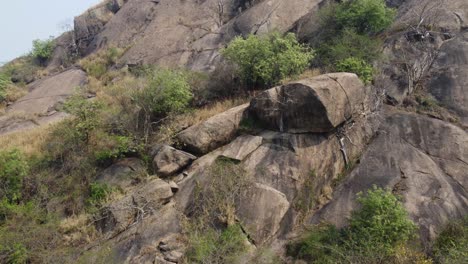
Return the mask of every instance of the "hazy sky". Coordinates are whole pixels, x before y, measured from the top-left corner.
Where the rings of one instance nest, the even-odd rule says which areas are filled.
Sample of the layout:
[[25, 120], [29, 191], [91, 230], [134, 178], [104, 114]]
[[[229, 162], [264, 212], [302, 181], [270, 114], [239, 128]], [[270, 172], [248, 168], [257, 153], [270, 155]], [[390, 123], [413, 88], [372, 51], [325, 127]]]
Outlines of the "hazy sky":
[[33, 39], [45, 39], [51, 36], [57, 36], [64, 31], [63, 24], [73, 25], [73, 17], [77, 16], [90, 7], [100, 2], [102, 0], [0, 0], [0, 63], [5, 62], [27, 53], [31, 50]]

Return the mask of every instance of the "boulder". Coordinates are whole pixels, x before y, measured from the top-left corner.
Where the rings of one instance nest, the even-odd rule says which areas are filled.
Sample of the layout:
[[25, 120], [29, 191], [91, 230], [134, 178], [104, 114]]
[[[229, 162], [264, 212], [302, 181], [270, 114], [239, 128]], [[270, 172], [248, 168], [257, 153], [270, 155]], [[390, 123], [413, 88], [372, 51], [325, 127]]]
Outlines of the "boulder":
[[395, 114], [388, 117], [377, 136], [370, 145], [365, 153], [361, 158], [360, 163], [336, 190], [332, 201], [311, 218], [311, 223], [318, 223], [323, 220], [341, 227], [347, 224], [347, 220], [352, 210], [356, 208], [356, 194], [368, 190], [374, 185], [384, 188], [390, 188], [393, 192], [403, 196], [404, 205], [411, 218], [420, 228], [421, 239], [428, 244], [448, 221], [465, 216], [468, 212], [468, 180], [467, 176], [468, 166], [468, 133], [458, 127], [442, 121], [407, 113], [405, 114]]
[[157, 175], [161, 177], [165, 177], [170, 176], [182, 170], [193, 162], [196, 158], [196, 157], [186, 152], [181, 151], [166, 145], [164, 145], [159, 147], [153, 159], [153, 166], [155, 171]]
[[117, 201], [111, 203], [103, 208], [96, 218], [97, 219], [95, 223], [98, 230], [110, 236], [122, 232], [136, 223], [140, 222], [145, 218], [158, 212], [159, 208], [168, 203], [172, 197], [173, 193], [170, 185], [164, 181], [159, 179], [155, 179], [141, 187], [136, 189], [130, 194]]
[[281, 132], [297, 133], [318, 132], [327, 132], [331, 131], [344, 122], [350, 119], [356, 114], [363, 110], [363, 105], [366, 91], [362, 82], [355, 74], [347, 73], [331, 73], [290, 83], [285, 85], [273, 88], [262, 93], [252, 100], [249, 109], [253, 116], [268, 127]]
[[262, 144], [263, 138], [258, 136], [242, 135], [237, 138], [232, 142], [230, 143], [228, 148], [224, 149], [220, 155], [230, 159], [240, 161], [244, 160], [247, 156], [255, 150]]
[[147, 173], [145, 165], [143, 161], [139, 159], [135, 158], [126, 158], [118, 161], [100, 173], [97, 177], [97, 181], [114, 187], [118, 187], [122, 189], [125, 189], [131, 186], [134, 181], [139, 177]]
[[244, 104], [212, 117], [183, 131], [177, 135], [177, 139], [182, 146], [190, 152], [201, 155], [224, 145], [232, 140], [236, 135], [241, 121], [246, 115], [248, 104]]
[[285, 195], [277, 190], [262, 184], [255, 183], [242, 195], [236, 209], [239, 218], [243, 226], [254, 241], [256, 245], [260, 245], [276, 234], [280, 228], [280, 223], [288, 210], [290, 205]]

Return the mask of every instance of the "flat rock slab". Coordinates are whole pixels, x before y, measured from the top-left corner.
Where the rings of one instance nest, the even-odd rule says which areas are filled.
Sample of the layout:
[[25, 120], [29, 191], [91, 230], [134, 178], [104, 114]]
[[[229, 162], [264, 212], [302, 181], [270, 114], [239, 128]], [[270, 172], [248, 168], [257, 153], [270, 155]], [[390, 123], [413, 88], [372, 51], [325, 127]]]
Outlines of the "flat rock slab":
[[327, 132], [331, 131], [344, 122], [363, 109], [364, 98], [366, 97], [366, 93], [363, 82], [354, 74], [350, 73], [331, 73], [310, 78], [273, 88], [262, 93], [251, 101], [250, 108], [252, 115], [269, 128], [282, 132], [296, 133], [319, 132]]
[[86, 74], [82, 70], [76, 69], [71, 69], [56, 75], [44, 78], [31, 84], [29, 88], [30, 92], [10, 106], [7, 110], [7, 112], [23, 112], [29, 114], [47, 115], [48, 112], [55, 111], [54, 107], [59, 103], [64, 101], [68, 97], [74, 93], [75, 89], [85, 84], [87, 80]]
[[111, 186], [120, 187], [122, 190], [131, 186], [135, 178], [146, 172], [146, 168], [144, 163], [142, 160], [135, 158], [127, 158], [118, 161], [106, 169], [98, 175], [97, 180], [98, 182], [107, 184]]
[[246, 115], [249, 104], [244, 104], [212, 117], [207, 120], [202, 122], [187, 129], [178, 134], [177, 139], [183, 146], [183, 148], [192, 153], [202, 155], [207, 153], [230, 142], [236, 135], [241, 121]]

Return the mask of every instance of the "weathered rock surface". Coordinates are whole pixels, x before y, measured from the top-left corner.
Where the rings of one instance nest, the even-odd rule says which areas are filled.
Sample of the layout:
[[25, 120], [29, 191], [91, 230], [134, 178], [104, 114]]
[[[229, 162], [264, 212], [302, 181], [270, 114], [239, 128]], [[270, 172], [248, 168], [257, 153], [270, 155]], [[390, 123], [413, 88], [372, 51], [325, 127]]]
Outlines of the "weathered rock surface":
[[37, 81], [30, 85], [29, 88], [30, 92], [25, 96], [21, 98], [13, 104], [7, 109], [7, 112], [22, 112], [30, 114], [35, 114], [46, 115], [47, 113], [55, 110], [54, 108], [59, 102], [63, 102], [66, 98], [73, 94], [76, 88], [84, 85], [87, 80], [86, 74], [82, 70], [76, 69], [71, 69], [66, 71]]
[[29, 87], [30, 92], [7, 108], [6, 115], [0, 117], [0, 134], [10, 133], [31, 128], [61, 120], [68, 115], [57, 111], [56, 107], [65, 101], [65, 99], [74, 93], [75, 89], [85, 84], [87, 80], [86, 74], [82, 71], [77, 69], [71, 69], [64, 72], [33, 82]]
[[440, 48], [438, 57], [434, 64], [434, 68], [431, 75], [432, 77], [429, 86], [429, 92], [446, 107], [455, 111], [461, 117], [461, 121], [464, 126], [468, 127], [468, 75], [466, 74], [468, 71], [468, 32], [465, 33], [443, 43]]
[[159, 179], [157, 179], [150, 182], [146, 183], [140, 188], [135, 189], [132, 193], [117, 201], [110, 204], [102, 209], [100, 213], [97, 217], [96, 226], [98, 230], [110, 236], [117, 234], [127, 229], [136, 223], [143, 221], [143, 219], [149, 215], [157, 214], [159, 209], [165, 204], [169, 202], [173, 195], [173, 193], [170, 185], [164, 181]]
[[189, 152], [197, 154], [205, 154], [229, 142], [235, 137], [241, 121], [246, 115], [246, 109], [248, 108], [248, 104], [244, 104], [212, 117], [207, 120], [202, 122], [187, 129], [178, 134], [177, 139]]
[[166, 145], [164, 145], [159, 147], [153, 159], [153, 165], [154, 169], [158, 176], [166, 177], [174, 174], [180, 171], [192, 163], [196, 158], [196, 157], [186, 152], [181, 151]]
[[356, 194], [361, 191], [366, 191], [374, 185], [385, 188], [389, 188], [403, 196], [405, 206], [411, 217], [420, 227], [422, 239], [427, 242], [435, 237], [435, 235], [446, 222], [468, 214], [468, 134], [460, 128], [442, 121], [412, 114], [392, 114], [386, 121], [362, 158], [358, 167], [350, 174], [336, 191], [333, 200], [311, 219], [314, 223], [324, 220], [340, 226], [345, 225], [351, 212], [356, 206]]
[[283, 132], [295, 133], [318, 132], [327, 132], [331, 131], [347, 120], [352, 118], [353, 114], [363, 111], [363, 105], [366, 91], [362, 82], [355, 74], [347, 73], [332, 73], [294, 82], [265, 91], [252, 100], [249, 111], [263, 124], [265, 124], [270, 128]]
[[111, 45], [125, 47], [131, 46], [122, 59], [132, 65], [141, 64], [155, 64], [167, 66], [184, 66], [196, 70], [210, 70], [215, 63], [220, 59], [219, 50], [237, 35], [246, 35], [250, 33], [259, 34], [274, 30], [285, 32], [294, 26], [295, 22], [319, 4], [322, 0], [293, 0], [286, 2], [281, 0], [263, 1], [220, 1], [215, 0], [199, 1], [192, 0], [184, 1], [160, 0], [156, 1], [142, 0], [128, 0], [107, 22], [99, 16], [93, 17], [88, 14], [76, 20], [75, 27], [80, 28], [77, 32], [77, 39], [82, 39], [80, 46], [86, 47], [86, 54]]
[[262, 184], [256, 183], [245, 192], [242, 196], [237, 207], [238, 216], [242, 224], [255, 242], [260, 242], [265, 241], [272, 237], [280, 228], [280, 223], [288, 210], [290, 205], [285, 195], [277, 190]]
[[118, 187], [124, 189], [131, 187], [133, 182], [144, 174], [146, 174], [146, 168], [144, 163], [142, 160], [135, 158], [127, 158], [118, 161], [106, 169], [97, 176], [97, 181], [103, 183], [107, 184], [114, 187]]

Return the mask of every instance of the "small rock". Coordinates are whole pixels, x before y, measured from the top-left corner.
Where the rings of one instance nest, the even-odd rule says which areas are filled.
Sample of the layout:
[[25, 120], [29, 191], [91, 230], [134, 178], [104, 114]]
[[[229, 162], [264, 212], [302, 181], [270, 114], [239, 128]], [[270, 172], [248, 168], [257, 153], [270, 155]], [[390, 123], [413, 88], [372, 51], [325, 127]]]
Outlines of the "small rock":
[[178, 263], [181, 258], [183, 257], [183, 253], [176, 251], [171, 251], [173, 252], [169, 252], [164, 255], [164, 259], [171, 262]]
[[169, 184], [173, 193], [174, 193], [178, 192], [179, 188], [179, 186], [174, 181], [170, 181]]

